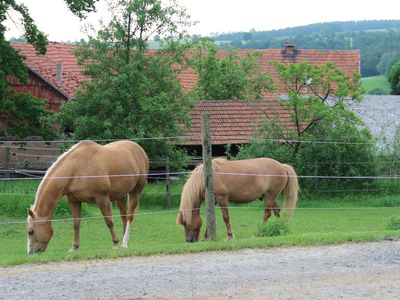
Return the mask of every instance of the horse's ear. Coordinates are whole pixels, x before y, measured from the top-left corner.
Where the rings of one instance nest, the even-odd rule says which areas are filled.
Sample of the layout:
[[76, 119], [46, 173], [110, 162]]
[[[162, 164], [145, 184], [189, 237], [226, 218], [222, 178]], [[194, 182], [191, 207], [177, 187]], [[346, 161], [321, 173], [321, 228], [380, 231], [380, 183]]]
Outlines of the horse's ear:
[[28, 211], [29, 216], [31, 216], [34, 220], [36, 218], [36, 214], [33, 212], [31, 208], [29, 208]]

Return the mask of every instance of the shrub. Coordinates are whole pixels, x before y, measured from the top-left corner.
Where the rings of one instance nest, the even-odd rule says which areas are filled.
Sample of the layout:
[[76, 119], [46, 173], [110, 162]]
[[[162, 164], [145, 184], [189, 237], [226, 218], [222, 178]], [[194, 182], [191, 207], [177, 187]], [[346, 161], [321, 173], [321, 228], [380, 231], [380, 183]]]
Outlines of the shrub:
[[400, 230], [400, 217], [393, 217], [389, 219], [386, 225], [386, 229], [391, 230]]
[[258, 228], [256, 234], [254, 234], [258, 237], [268, 237], [285, 235], [289, 233], [288, 220], [286, 216], [284, 216], [280, 218], [273, 216], [268, 221], [261, 224], [258, 224]]
[[387, 94], [389, 93], [381, 88], [375, 88], [371, 90], [367, 93], [370, 95], [389, 95]]

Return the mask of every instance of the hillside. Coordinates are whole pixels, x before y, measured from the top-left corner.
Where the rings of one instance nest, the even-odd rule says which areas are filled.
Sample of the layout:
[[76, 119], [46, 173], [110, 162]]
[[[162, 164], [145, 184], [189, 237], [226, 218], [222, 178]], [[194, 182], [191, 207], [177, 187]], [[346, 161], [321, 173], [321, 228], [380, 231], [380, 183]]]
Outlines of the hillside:
[[[385, 30], [392, 29], [400, 29], [400, 20], [367, 20], [363, 21], [357, 21], [335, 22], [318, 23], [302, 26], [293, 27], [276, 30], [266, 31], [250, 31], [252, 41], [253, 40], [258, 40], [278, 38], [294, 37], [297, 35], [307, 35], [319, 33], [323, 30], [329, 30], [336, 33], [349, 31], [349, 32]], [[214, 37], [216, 41], [233, 41], [242, 39], [247, 36], [249, 32], [236, 32], [234, 33], [224, 33], [217, 35]]]
[[285, 42], [291, 42], [295, 43], [297, 48], [302, 49], [335, 49], [346, 50], [359, 49], [361, 52], [361, 73], [363, 77], [366, 77], [386, 74], [395, 61], [400, 60], [400, 20], [373, 20], [369, 21], [360, 21], [338, 22], [321, 23], [269, 31], [258, 31], [242, 32], [218, 34], [213, 37], [222, 49], [254, 49], [281, 48]]

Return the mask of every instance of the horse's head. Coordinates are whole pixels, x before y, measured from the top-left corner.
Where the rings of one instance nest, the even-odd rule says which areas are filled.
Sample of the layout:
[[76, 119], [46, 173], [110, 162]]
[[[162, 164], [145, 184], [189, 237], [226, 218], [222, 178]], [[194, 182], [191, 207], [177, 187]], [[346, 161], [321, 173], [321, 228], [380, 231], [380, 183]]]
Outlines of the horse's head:
[[202, 224], [202, 219], [201, 221], [200, 215], [197, 210], [197, 212], [192, 213], [190, 218], [187, 218], [184, 213], [180, 212], [178, 214], [177, 220], [177, 224], [179, 224], [184, 225], [186, 242], [197, 242], [199, 238], [199, 235]]
[[53, 234], [53, 230], [50, 220], [41, 220], [33, 210], [29, 208], [28, 213], [28, 233], [27, 250], [28, 254], [41, 253], [45, 251], [50, 240]]

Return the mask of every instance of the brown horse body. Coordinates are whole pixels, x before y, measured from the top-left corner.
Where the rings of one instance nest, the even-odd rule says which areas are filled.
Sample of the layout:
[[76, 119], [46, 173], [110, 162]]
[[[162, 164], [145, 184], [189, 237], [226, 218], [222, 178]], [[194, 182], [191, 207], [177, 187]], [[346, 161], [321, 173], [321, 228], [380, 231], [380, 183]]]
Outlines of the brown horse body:
[[[114, 228], [112, 218], [112, 208], [111, 201], [115, 202], [121, 213], [124, 237], [121, 246], [128, 247], [129, 230], [134, 220], [134, 214], [140, 200], [140, 195], [146, 183], [149, 166], [147, 155], [139, 145], [130, 141], [121, 141], [113, 142], [103, 146], [91, 141], [82, 141], [74, 146], [60, 157], [47, 171], [38, 188], [34, 205], [29, 209], [28, 222], [28, 253], [43, 252], [46, 248], [53, 232], [51, 221], [56, 204], [62, 196], [66, 194], [74, 221], [74, 238], [71, 251], [76, 250], [80, 244], [79, 230], [80, 224], [81, 202], [93, 202], [98, 205], [111, 232], [113, 244], [117, 246], [119, 241]], [[126, 195], [129, 195], [127, 208], [126, 201]]]
[[[290, 216], [295, 207], [299, 189], [297, 175], [292, 167], [269, 158], [261, 158], [244, 160], [230, 161], [219, 158], [212, 161], [214, 190], [216, 201], [221, 207], [223, 218], [227, 228], [227, 233], [228, 239], [233, 239], [233, 232], [229, 222], [228, 201], [239, 203], [247, 203], [262, 197], [264, 201], [264, 221], [267, 221], [273, 211], [276, 216], [279, 216], [280, 211], [277, 200], [278, 195], [282, 192], [284, 193], [284, 207]], [[180, 209], [176, 223], [184, 225], [185, 229], [186, 240], [189, 242], [197, 241], [202, 223], [200, 217], [199, 209], [204, 199], [204, 188], [203, 165], [199, 165], [191, 174], [184, 186], [181, 198]], [[204, 236], [207, 237], [207, 231]]]

